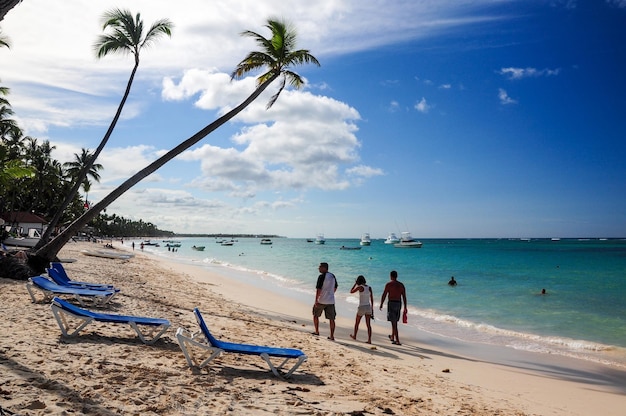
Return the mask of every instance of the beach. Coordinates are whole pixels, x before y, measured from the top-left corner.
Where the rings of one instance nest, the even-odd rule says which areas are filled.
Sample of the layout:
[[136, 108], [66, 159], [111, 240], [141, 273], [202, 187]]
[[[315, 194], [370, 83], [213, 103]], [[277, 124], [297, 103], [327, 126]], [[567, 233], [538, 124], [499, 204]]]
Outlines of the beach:
[[[410, 338], [402, 338], [403, 345], [390, 345], [382, 312], [377, 312], [372, 345], [366, 344], [363, 322], [356, 341], [350, 338], [355, 315], [338, 316], [335, 341], [328, 340], [328, 323], [322, 318], [319, 336], [313, 336], [310, 305], [229, 277], [226, 269], [220, 273], [171, 261], [136, 250], [131, 260], [88, 257], [79, 252], [85, 248], [102, 248], [96, 243], [68, 243], [58, 256], [78, 260], [64, 265], [70, 276], [77, 280], [113, 284], [122, 290], [105, 310], [112, 313], [170, 319], [170, 330], [153, 345], [142, 344], [128, 325], [92, 323], [76, 337], [63, 337], [47, 302], [32, 303], [23, 281], [0, 279], [2, 294], [0, 353], [0, 408], [22, 415], [71, 414], [110, 415], [247, 415], [252, 414], [317, 415], [623, 415], [626, 402], [626, 370], [567, 357], [462, 343], [424, 333]], [[287, 380], [274, 376], [260, 357], [223, 354], [202, 370], [189, 368], [174, 336], [178, 327], [198, 331], [192, 310], [198, 306], [214, 335], [226, 341], [302, 349], [309, 359]], [[116, 241], [117, 250], [130, 250]]]

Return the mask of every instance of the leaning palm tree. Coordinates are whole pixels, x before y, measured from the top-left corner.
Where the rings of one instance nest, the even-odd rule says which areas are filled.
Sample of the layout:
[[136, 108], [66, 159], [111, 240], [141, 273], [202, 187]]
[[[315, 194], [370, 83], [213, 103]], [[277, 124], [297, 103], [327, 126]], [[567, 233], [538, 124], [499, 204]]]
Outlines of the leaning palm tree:
[[46, 245], [38, 249], [33, 255], [40, 260], [52, 261], [62, 247], [85, 225], [94, 218], [104, 209], [137, 183], [192, 146], [237, 115], [250, 104], [277, 78], [282, 77], [283, 81], [277, 94], [273, 96], [268, 105], [269, 108], [275, 102], [287, 81], [296, 88], [303, 86], [303, 80], [297, 73], [290, 71], [290, 67], [307, 63], [312, 63], [319, 66], [318, 60], [305, 49], [295, 50], [296, 42], [296, 34], [284, 21], [269, 19], [266, 26], [271, 32], [271, 37], [267, 39], [254, 32], [246, 31], [241, 35], [253, 37], [261, 50], [251, 53], [239, 63], [231, 75], [231, 79], [242, 77], [251, 71], [266, 68], [268, 69], [257, 78], [257, 87], [247, 99], [237, 106], [211, 123], [124, 182], [76, 220]]
[[1, 0], [0, 3], [0, 21], [3, 20], [4, 16], [14, 7], [22, 0]]
[[64, 201], [53, 217], [36, 248], [40, 247], [47, 242], [63, 214], [73, 199], [90, 171], [91, 167], [108, 141], [118, 121], [131, 89], [132, 84], [140, 62], [140, 51], [145, 47], [149, 47], [162, 35], [171, 36], [172, 23], [167, 19], [161, 19], [157, 21], [144, 33], [144, 23], [139, 12], [134, 17], [129, 10], [114, 9], [104, 14], [102, 20], [102, 29], [110, 32], [99, 36], [94, 46], [97, 58], [102, 58], [110, 54], [132, 54], [134, 58], [134, 65], [123, 96], [112, 121], [102, 140], [90, 159], [83, 164], [82, 168], [76, 177], [76, 182], [66, 196]]

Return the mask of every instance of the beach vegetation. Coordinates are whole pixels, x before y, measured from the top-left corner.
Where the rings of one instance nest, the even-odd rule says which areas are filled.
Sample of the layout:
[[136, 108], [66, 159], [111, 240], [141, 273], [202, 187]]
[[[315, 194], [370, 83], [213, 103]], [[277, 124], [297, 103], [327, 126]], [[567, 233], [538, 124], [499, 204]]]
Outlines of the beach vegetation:
[[0, 47], [3, 47], [10, 48], [10, 42], [8, 37], [2, 34], [2, 30], [0, 28]]
[[[98, 163], [91, 163], [93, 159], [92, 155], [88, 149], [82, 148], [80, 155], [75, 153], [74, 155], [75, 159], [69, 162], [65, 162], [63, 165], [66, 170], [67, 175], [72, 178], [74, 183], [75, 183], [82, 179], [81, 187], [85, 193], [85, 203], [88, 204], [88, 193], [91, 187], [91, 183], [88, 178], [92, 178], [95, 182], [100, 182], [100, 174], [97, 172], [103, 169], [102, 165]], [[86, 175], [83, 179], [79, 176], [85, 169]], [[92, 165], [87, 169], [84, 168], [88, 164]]]

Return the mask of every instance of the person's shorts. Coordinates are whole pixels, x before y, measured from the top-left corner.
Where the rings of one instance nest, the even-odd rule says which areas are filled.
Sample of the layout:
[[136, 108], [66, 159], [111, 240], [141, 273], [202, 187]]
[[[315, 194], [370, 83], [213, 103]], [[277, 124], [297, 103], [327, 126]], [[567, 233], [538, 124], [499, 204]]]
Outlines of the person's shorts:
[[371, 316], [373, 311], [371, 305], [365, 305], [361, 306], [358, 306], [357, 315], [360, 316], [370, 315]]
[[313, 305], [313, 315], [316, 317], [320, 317], [323, 311], [325, 314], [326, 319], [333, 320], [336, 318], [336, 312], [335, 305], [333, 304], [318, 304], [320, 303]]
[[402, 302], [400, 301], [389, 301], [388, 304], [387, 316], [387, 320], [391, 322], [398, 322], [400, 319], [402, 306]]

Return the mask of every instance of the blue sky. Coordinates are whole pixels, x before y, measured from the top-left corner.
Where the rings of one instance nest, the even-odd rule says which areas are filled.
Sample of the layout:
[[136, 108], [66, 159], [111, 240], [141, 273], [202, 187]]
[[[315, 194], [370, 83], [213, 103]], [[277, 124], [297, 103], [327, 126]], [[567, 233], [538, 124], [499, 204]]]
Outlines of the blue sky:
[[626, 237], [626, 0], [560, 1], [350, 1], [288, 2], [261, 0], [251, 3], [190, 0], [175, 9], [166, 1], [87, 2], [72, 0], [50, 6], [43, 0], [26, 0], [7, 15], [0, 25], [13, 47], [0, 50], [0, 81], [11, 90], [10, 100], [26, 133], [55, 145], [55, 158], [68, 161], [83, 147], [94, 149], [104, 134], [125, 87], [132, 65], [132, 58], [112, 56], [96, 61], [91, 46], [100, 32], [99, 17], [110, 8], [123, 7], [141, 13], [146, 24], [167, 16], [175, 25], [172, 39], [162, 38], [156, 47], [142, 51], [141, 64], [122, 118], [98, 162], [104, 165], [101, 184], [94, 184], [88, 198], [95, 202], [117, 185], [242, 100], [254, 89], [254, 77], [230, 83], [228, 74], [255, 44], [238, 34], [245, 29], [266, 34], [263, 24], [269, 16], [283, 17], [293, 24], [298, 33], [298, 47], [309, 49], [322, 65], [293, 68], [307, 80], [306, 89], [285, 91], [271, 110], [264, 110], [273, 89], [222, 128], [136, 186], [108, 208], [108, 212], [155, 223], [158, 227], [181, 233], [270, 233], [294, 237], [358, 237], [365, 232], [382, 239], [390, 232], [411, 231], [415, 237]]

